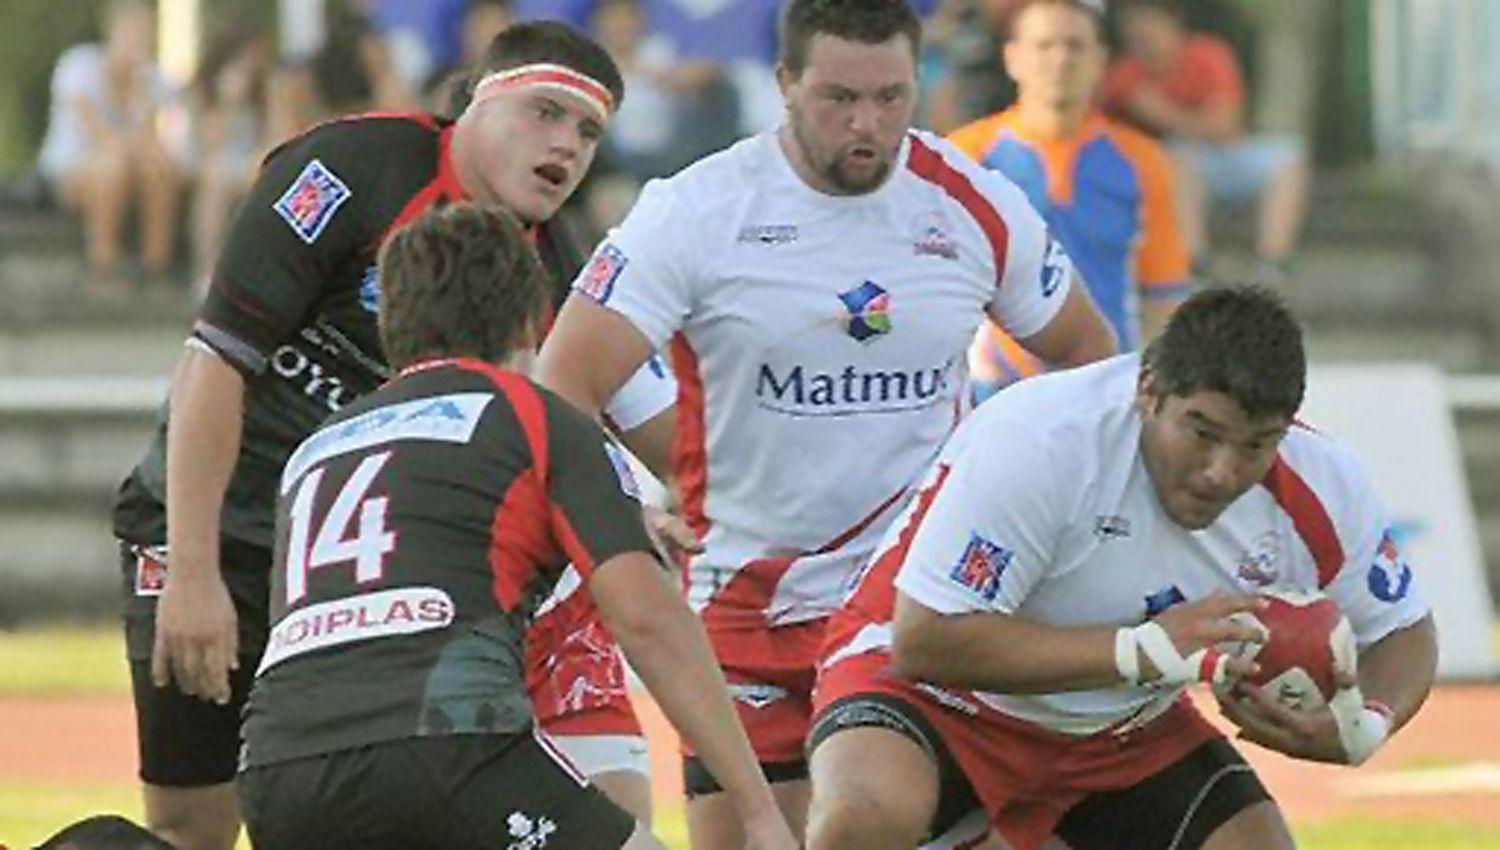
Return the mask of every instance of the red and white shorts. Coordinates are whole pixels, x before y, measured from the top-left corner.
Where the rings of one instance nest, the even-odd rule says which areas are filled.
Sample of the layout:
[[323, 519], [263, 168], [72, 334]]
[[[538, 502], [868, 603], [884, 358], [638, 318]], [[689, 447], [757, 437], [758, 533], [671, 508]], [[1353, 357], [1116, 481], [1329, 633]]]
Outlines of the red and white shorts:
[[[729, 684], [729, 693], [758, 760], [763, 764], [803, 763], [803, 745], [812, 718], [812, 694], [827, 621], [821, 619], [777, 627], [747, 628], [708, 628], [709, 641]], [[692, 751], [684, 741], [684, 754], [691, 757]]]
[[629, 699], [629, 679], [615, 640], [585, 590], [579, 590], [546, 610], [533, 622], [527, 641], [527, 687], [539, 729], [587, 776], [624, 769], [648, 773], [645, 736]]
[[1085, 737], [1067, 735], [1012, 717], [974, 700], [969, 694], [910, 683], [890, 672], [888, 656], [875, 651], [842, 659], [821, 672], [813, 699], [817, 718], [862, 695], [893, 698], [914, 709], [933, 728], [969, 782], [997, 830], [1016, 850], [1032, 850], [1046, 840], [1064, 814], [1090, 794], [1126, 789], [1147, 780], [1211, 740], [1222, 737], [1184, 697], [1151, 721], [1120, 734], [1108, 730]]

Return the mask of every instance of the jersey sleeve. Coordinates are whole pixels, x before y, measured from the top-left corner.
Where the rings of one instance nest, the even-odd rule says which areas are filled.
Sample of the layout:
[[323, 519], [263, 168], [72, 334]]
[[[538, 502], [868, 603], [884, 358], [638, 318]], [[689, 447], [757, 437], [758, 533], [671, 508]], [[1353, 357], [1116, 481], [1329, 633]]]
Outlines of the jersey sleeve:
[[296, 330], [338, 268], [372, 239], [362, 221], [364, 194], [372, 190], [368, 151], [360, 152], [349, 131], [331, 133], [315, 131], [273, 154], [250, 190], [232, 224], [213, 276], [212, 283], [192, 334], [247, 376], [262, 373], [276, 347]]
[[639, 496], [630, 467], [622, 453], [608, 442], [601, 428], [559, 399], [547, 398], [549, 467], [547, 484], [552, 529], [564, 552], [586, 578], [599, 565], [625, 552], [654, 552], [643, 523]]
[[989, 312], [1004, 329], [1020, 340], [1044, 329], [1065, 303], [1074, 278], [1073, 264], [1059, 241], [1055, 239], [1020, 189], [999, 173], [985, 169], [978, 169], [986, 195], [991, 197], [1004, 217], [1006, 245], [1003, 269], [997, 269], [998, 286], [989, 305]]
[[1136, 276], [1142, 297], [1164, 300], [1179, 300], [1186, 297], [1190, 281], [1190, 261], [1186, 244], [1179, 229], [1175, 207], [1174, 177], [1169, 160], [1157, 142], [1141, 136], [1131, 136], [1122, 148], [1133, 162], [1141, 185], [1141, 239], [1136, 259]]
[[609, 421], [621, 431], [629, 431], [645, 423], [673, 406], [676, 402], [678, 386], [676, 379], [658, 354], [652, 354], [636, 373], [632, 375], [607, 404], [604, 412]]
[[1201, 37], [1195, 48], [1198, 54], [1197, 71], [1203, 75], [1202, 85], [1206, 92], [1209, 102], [1217, 104], [1227, 103], [1238, 105], [1245, 103], [1244, 83], [1240, 72], [1238, 60], [1233, 50], [1227, 43], [1212, 37]]
[[1350, 622], [1361, 648], [1374, 643], [1393, 631], [1416, 623], [1429, 613], [1430, 608], [1416, 586], [1414, 569], [1405, 561], [1389, 512], [1373, 489], [1353, 452], [1341, 447], [1337, 467], [1339, 480], [1337, 490], [1336, 531], [1345, 548], [1345, 562], [1323, 591], [1337, 603]]
[[918, 603], [941, 614], [1017, 611], [1052, 567], [1062, 529], [1063, 502], [1057, 489], [1061, 479], [1051, 453], [1041, 446], [1033, 429], [1002, 420], [986, 422], [982, 441], [972, 441], [966, 451], [953, 458], [942, 484], [917, 530], [896, 579], [896, 588]]
[[693, 277], [690, 253], [693, 229], [689, 214], [675, 194], [675, 187], [670, 181], [649, 181], [626, 219], [606, 236], [577, 278], [573, 289], [624, 316], [648, 339], [654, 349], [661, 350], [679, 328], [693, 303]]

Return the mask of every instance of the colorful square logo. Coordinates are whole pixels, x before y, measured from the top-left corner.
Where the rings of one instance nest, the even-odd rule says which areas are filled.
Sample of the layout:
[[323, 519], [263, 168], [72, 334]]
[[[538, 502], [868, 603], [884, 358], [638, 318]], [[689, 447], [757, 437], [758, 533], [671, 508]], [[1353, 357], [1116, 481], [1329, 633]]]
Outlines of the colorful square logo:
[[616, 281], [628, 263], [628, 259], [619, 248], [610, 243], [605, 243], [600, 246], [579, 278], [576, 288], [601, 304], [607, 303]]
[[885, 289], [870, 281], [865, 281], [859, 286], [840, 294], [839, 298], [847, 312], [844, 322], [846, 332], [857, 341], [864, 342], [889, 333], [892, 328], [890, 316], [891, 296]]

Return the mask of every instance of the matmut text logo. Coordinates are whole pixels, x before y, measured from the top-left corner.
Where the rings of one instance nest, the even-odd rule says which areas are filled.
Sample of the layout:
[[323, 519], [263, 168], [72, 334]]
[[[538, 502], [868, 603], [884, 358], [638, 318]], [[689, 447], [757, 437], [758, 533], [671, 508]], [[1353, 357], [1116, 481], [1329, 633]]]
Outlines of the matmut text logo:
[[912, 369], [871, 369], [847, 364], [840, 370], [820, 370], [799, 364], [781, 368], [763, 362], [759, 367], [755, 392], [760, 408], [796, 416], [843, 416], [870, 413], [893, 413], [930, 407], [949, 399], [957, 359], [950, 357], [939, 365]]

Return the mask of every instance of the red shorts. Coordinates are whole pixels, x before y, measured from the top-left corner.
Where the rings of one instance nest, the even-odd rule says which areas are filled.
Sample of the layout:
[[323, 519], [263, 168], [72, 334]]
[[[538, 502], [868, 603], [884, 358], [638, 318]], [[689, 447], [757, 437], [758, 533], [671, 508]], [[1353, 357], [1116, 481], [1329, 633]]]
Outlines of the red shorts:
[[1033, 850], [1048, 838], [1064, 814], [1089, 794], [1126, 789], [1145, 781], [1209, 741], [1221, 736], [1184, 697], [1160, 716], [1122, 735], [1107, 731], [1084, 737], [1065, 735], [999, 712], [962, 692], [939, 691], [910, 683], [890, 673], [886, 656], [877, 652], [849, 657], [822, 671], [815, 695], [815, 710], [820, 715], [837, 701], [863, 694], [894, 696], [918, 711], [933, 727], [969, 781], [998, 832], [1017, 850]]
[[527, 687], [538, 725], [551, 736], [602, 735], [644, 735], [629, 700], [629, 684], [623, 661], [614, 640], [585, 589], [581, 589], [534, 620], [527, 639], [526, 670]]
[[[707, 636], [729, 684], [729, 692], [758, 760], [763, 763], [801, 762], [804, 758], [803, 746], [812, 718], [812, 693], [827, 620], [821, 619], [784, 626], [759, 629], [710, 629]], [[683, 753], [691, 757], [692, 751], [684, 740]]]

